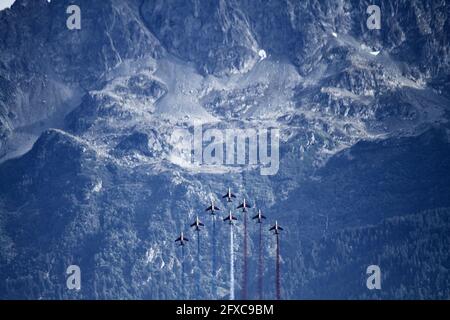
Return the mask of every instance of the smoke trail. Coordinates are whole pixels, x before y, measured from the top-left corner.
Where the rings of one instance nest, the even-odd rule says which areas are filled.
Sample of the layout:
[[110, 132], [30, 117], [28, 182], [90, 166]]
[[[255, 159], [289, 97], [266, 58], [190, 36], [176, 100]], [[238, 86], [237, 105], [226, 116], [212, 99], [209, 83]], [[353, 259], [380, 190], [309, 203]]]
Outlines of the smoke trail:
[[243, 243], [244, 249], [244, 258], [243, 256], [244, 261], [243, 272], [243, 280], [242, 295], [242, 299], [245, 300], [247, 299], [247, 274], [248, 270], [247, 259], [248, 252], [247, 254], [247, 214], [248, 213], [244, 212], [244, 245]]
[[200, 298], [200, 289], [201, 273], [200, 254], [200, 233], [201, 232], [197, 231], [197, 266], [198, 270], [197, 287], [197, 298]]
[[233, 226], [234, 225], [230, 224], [230, 300], [234, 300], [235, 299], [234, 294], [234, 235]]
[[279, 236], [280, 235], [276, 234], [276, 299], [279, 300], [281, 299], [280, 282], [280, 247]]
[[182, 299], [186, 299], [185, 288], [185, 257], [184, 246], [181, 246], [182, 254], [182, 260], [181, 264], [182, 264], [181, 268], [182, 278]]
[[263, 253], [262, 234], [262, 223], [259, 223], [259, 261], [258, 265], [259, 269], [259, 276], [258, 283], [259, 299], [262, 300], [263, 300]]
[[212, 280], [212, 298], [215, 299], [217, 295], [216, 292], [217, 291], [216, 284], [216, 220], [215, 216], [212, 216], [213, 222], [213, 235], [212, 254]]

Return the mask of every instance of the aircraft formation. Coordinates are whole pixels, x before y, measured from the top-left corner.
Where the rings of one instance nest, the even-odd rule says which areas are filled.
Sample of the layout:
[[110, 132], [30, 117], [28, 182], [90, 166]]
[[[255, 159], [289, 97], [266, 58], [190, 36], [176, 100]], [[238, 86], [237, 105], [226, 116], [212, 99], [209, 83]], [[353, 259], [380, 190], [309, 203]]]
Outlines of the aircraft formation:
[[[244, 197], [243, 200], [234, 210], [241, 210], [244, 222], [244, 233], [243, 254], [242, 299], [247, 299], [247, 261], [248, 257], [247, 246], [247, 214], [252, 206]], [[213, 271], [212, 278], [212, 289], [213, 297], [216, 297], [216, 258], [216, 218], [221, 210], [211, 198], [210, 205], [204, 210], [211, 216], [213, 225], [212, 242], [212, 267]], [[227, 223], [230, 227], [230, 300], [234, 300], [234, 230], [233, 226], [239, 220], [234, 214], [231, 208], [225, 217], [221, 220]], [[263, 289], [263, 249], [262, 224], [267, 218], [259, 208], [255, 215], [251, 217], [259, 226], [259, 237], [258, 284], [259, 298], [263, 299], [262, 287]], [[268, 230], [273, 232], [276, 237], [276, 281], [275, 285], [276, 291], [276, 298], [281, 300], [280, 287], [280, 261], [279, 238], [280, 233], [283, 229], [276, 220], [274, 224]], [[197, 260], [200, 268], [200, 232], [205, 225], [197, 215], [194, 221], [190, 226], [197, 233]], [[232, 192], [230, 187], [222, 198], [226, 200], [229, 207], [237, 197]], [[175, 241], [180, 247], [184, 247], [189, 241], [182, 231], [180, 234]], [[198, 295], [200, 290], [198, 278], [197, 285]], [[182, 265], [184, 262], [184, 249], [183, 254]], [[183, 264], [182, 272], [184, 272], [184, 266]], [[184, 273], [182, 276], [184, 280]]]

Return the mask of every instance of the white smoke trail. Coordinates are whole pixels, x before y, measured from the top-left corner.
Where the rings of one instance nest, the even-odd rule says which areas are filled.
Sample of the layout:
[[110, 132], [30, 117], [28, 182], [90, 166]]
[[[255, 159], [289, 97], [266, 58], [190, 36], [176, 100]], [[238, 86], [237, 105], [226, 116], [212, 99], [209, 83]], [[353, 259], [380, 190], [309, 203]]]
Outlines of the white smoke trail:
[[185, 288], [186, 287], [185, 282], [185, 256], [184, 247], [182, 244], [181, 248], [182, 252], [182, 265], [181, 269], [182, 277], [182, 299], [186, 299], [186, 295]]
[[235, 296], [234, 298], [234, 236], [233, 225], [230, 225], [230, 300], [234, 300]]

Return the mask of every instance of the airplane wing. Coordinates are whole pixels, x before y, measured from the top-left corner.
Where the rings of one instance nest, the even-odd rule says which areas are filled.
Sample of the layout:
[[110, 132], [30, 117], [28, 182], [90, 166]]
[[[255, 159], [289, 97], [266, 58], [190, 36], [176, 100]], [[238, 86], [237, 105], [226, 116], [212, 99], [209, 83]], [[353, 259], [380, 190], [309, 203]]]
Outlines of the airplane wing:
[[200, 222], [199, 223], [200, 226], [204, 226], [204, 224]]
[[185, 238], [182, 239], [185, 241], [189, 241], [189, 239]]
[[219, 208], [215, 206], [214, 205], [214, 210], [220, 210], [220, 208]]
[[268, 230], [270, 231], [275, 230], [275, 226], [273, 226]]
[[207, 211], [212, 210], [212, 206], [210, 206], [204, 211]]
[[231, 198], [235, 198], [237, 197], [233, 194], [231, 194]]
[[222, 196], [222, 198], [227, 198], [228, 196], [228, 194], [224, 194], [226, 195]]
[[197, 224], [195, 222], [191, 224], [190, 227], [193, 227]]
[[225, 221], [230, 220], [230, 217], [228, 215], [227, 217], [222, 220]]
[[243, 204], [240, 204], [237, 208], [237, 209], [242, 208], [243, 208]]
[[180, 241], [181, 241], [181, 237], [178, 237], [175, 241], [175, 242]]
[[258, 219], [258, 215], [254, 215], [256, 216], [252, 217], [252, 219]]
[[279, 231], [280, 230], [284, 230], [282, 227], [278, 226]]
[[265, 219], [267, 218], [263, 215], [261, 215], [262, 220], [263, 219]]
[[237, 220], [237, 218], [233, 216], [232, 217], [233, 220]]

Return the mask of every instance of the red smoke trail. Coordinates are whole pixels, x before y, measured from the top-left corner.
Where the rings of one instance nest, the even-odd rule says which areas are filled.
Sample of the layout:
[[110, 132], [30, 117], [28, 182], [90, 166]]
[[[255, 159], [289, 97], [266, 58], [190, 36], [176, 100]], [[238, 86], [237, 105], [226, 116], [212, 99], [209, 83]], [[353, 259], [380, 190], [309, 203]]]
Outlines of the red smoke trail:
[[216, 275], [216, 227], [216, 220], [215, 216], [212, 216], [213, 222], [213, 236], [212, 253], [213, 257], [212, 266], [213, 271], [212, 278], [212, 299], [216, 299], [217, 295]]
[[197, 231], [197, 264], [198, 270], [197, 289], [197, 299], [200, 299], [200, 287], [201, 273], [200, 254], [200, 233], [201, 232]]
[[280, 250], [279, 235], [277, 232], [276, 237], [276, 299], [279, 300], [281, 299], [280, 284]]
[[262, 223], [259, 223], [260, 228], [259, 233], [259, 265], [258, 263], [259, 269], [259, 276], [258, 283], [259, 299], [262, 300], [263, 300], [263, 255], [262, 236]]
[[245, 300], [247, 299], [247, 272], [248, 270], [247, 259], [247, 214], [248, 213], [244, 212], [244, 257], [243, 280], [242, 295], [242, 299]]

